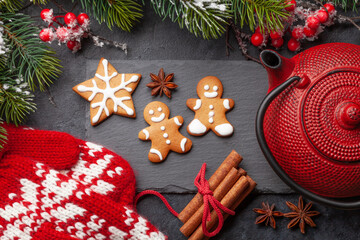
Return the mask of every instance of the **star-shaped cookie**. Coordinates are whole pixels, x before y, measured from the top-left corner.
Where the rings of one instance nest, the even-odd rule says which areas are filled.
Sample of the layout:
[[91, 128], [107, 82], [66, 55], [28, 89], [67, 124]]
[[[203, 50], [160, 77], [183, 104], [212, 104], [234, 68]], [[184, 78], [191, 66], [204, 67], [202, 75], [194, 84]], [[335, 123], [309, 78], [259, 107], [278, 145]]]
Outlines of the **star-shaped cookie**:
[[105, 58], [101, 58], [95, 75], [94, 77], [75, 86], [73, 90], [78, 94], [90, 102], [90, 117], [91, 125], [95, 126], [114, 113], [126, 117], [135, 118], [136, 114], [131, 95], [137, 86], [141, 78], [141, 74], [130, 73], [130, 74], [118, 73], [114, 67]]

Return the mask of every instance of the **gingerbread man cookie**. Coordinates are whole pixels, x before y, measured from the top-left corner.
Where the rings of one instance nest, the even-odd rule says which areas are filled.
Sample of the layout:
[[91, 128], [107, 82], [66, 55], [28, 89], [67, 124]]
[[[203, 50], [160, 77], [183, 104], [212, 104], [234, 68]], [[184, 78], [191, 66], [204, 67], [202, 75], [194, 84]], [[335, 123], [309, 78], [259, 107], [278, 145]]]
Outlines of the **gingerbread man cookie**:
[[118, 73], [116, 70], [105, 58], [101, 58], [96, 73], [94, 77], [73, 87], [73, 90], [78, 94], [90, 102], [90, 115], [91, 125], [97, 125], [112, 114], [114, 113], [123, 116], [134, 118], [136, 117], [135, 110], [131, 95], [137, 86], [141, 78], [141, 74], [130, 73], [132, 74]]
[[151, 162], [160, 162], [165, 160], [170, 150], [179, 153], [186, 153], [191, 149], [192, 145], [192, 141], [181, 134], [179, 130], [183, 123], [183, 119], [180, 115], [169, 119], [170, 112], [168, 106], [161, 102], [155, 101], [150, 103], [145, 107], [144, 112], [144, 119], [150, 126], [144, 129], [139, 132], [139, 139], [144, 140], [152, 140], [152, 145], [148, 157]]
[[221, 82], [217, 77], [211, 76], [207, 76], [199, 81], [197, 88], [197, 93], [200, 99], [187, 99], [187, 106], [195, 112], [195, 117], [193, 121], [188, 125], [187, 130], [191, 135], [198, 136], [204, 135], [206, 133], [211, 129], [213, 131], [219, 136], [224, 137], [232, 135], [234, 130], [233, 126], [229, 122], [226, 118], [225, 113], [230, 110], [234, 107], [234, 101], [231, 99], [222, 99], [221, 97], [223, 93], [223, 86]]

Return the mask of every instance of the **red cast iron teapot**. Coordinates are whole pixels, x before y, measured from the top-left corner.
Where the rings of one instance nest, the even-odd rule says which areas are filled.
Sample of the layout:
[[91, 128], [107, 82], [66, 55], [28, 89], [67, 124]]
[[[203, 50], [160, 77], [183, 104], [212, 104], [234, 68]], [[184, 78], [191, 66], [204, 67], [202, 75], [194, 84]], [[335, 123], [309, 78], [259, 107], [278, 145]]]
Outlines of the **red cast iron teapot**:
[[260, 55], [261, 60], [269, 75], [269, 92], [260, 106], [257, 116], [256, 129], [259, 143], [265, 156], [276, 173], [290, 186], [310, 199], [335, 207], [349, 209], [360, 208], [360, 46], [344, 43], [330, 43], [308, 49], [290, 59], [282, 57], [274, 51], [268, 50], [262, 51]]

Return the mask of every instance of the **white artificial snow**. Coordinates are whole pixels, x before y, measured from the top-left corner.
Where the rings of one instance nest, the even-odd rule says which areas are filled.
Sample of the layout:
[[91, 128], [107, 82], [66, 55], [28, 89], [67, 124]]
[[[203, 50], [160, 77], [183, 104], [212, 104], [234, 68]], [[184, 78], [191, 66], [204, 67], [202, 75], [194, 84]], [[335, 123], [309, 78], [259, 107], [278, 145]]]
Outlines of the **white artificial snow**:
[[6, 54], [9, 50], [6, 45], [6, 42], [3, 36], [4, 32], [3, 23], [4, 22], [0, 21], [0, 55], [2, 55]]
[[196, 6], [205, 11], [209, 9], [215, 9], [221, 11], [226, 11], [227, 7], [227, 5], [221, 0], [194, 0], [192, 4], [195, 6]]

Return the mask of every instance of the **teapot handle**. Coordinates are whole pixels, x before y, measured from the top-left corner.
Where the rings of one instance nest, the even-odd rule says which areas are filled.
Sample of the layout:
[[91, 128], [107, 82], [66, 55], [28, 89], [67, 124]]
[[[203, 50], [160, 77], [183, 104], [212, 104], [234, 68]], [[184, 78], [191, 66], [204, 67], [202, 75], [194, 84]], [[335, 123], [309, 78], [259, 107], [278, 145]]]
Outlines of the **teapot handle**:
[[344, 209], [348, 210], [360, 208], [360, 200], [352, 198], [348, 201], [343, 200], [345, 199], [339, 199], [323, 197], [309, 191], [302, 187], [289, 177], [275, 159], [268, 146], [265, 138], [263, 126], [265, 114], [267, 109], [273, 100], [288, 87], [295, 82], [302, 79], [298, 76], [293, 76], [273, 90], [265, 97], [258, 110], [256, 118], [256, 133], [258, 142], [262, 151], [270, 165], [280, 178], [289, 186], [296, 191], [303, 195], [307, 198], [316, 202], [327, 205], [331, 207]]

